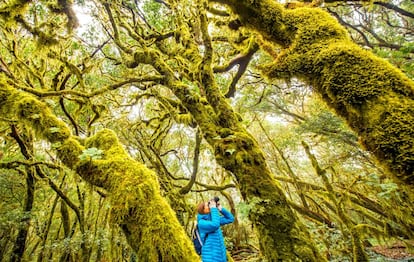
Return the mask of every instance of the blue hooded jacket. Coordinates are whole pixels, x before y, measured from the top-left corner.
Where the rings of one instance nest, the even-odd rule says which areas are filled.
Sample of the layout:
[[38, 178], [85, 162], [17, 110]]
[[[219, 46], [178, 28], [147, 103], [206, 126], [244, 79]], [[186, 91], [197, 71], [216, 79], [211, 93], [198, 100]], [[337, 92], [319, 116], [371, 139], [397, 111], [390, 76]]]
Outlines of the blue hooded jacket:
[[223, 207], [220, 213], [224, 216], [220, 216], [218, 209], [216, 207], [212, 207], [209, 214], [198, 214], [197, 221], [201, 239], [203, 239], [204, 243], [202, 249], [201, 257], [203, 262], [227, 262], [226, 249], [222, 232], [219, 226], [231, 223], [234, 221], [234, 216], [228, 211]]

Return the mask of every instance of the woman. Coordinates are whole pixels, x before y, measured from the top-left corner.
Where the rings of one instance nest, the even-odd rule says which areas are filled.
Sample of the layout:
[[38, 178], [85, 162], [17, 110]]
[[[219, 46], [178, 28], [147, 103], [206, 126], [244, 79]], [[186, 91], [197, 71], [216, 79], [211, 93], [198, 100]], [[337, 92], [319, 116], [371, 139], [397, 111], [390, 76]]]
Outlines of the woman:
[[203, 241], [203, 245], [201, 255], [203, 262], [227, 262], [226, 253], [226, 249], [222, 232], [220, 226], [234, 222], [234, 216], [227, 210], [221, 207], [221, 205], [213, 199], [208, 202], [203, 202], [198, 205], [198, 212], [197, 221], [200, 234], [200, 237]]

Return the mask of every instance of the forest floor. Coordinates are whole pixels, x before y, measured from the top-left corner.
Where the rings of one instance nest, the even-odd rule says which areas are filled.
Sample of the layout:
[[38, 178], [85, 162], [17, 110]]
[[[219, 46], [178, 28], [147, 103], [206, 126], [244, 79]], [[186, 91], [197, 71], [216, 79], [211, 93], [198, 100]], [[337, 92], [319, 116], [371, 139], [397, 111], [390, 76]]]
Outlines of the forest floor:
[[374, 253], [382, 256], [383, 258], [384, 259], [380, 261], [409, 261], [414, 262], [414, 250], [409, 250], [404, 244], [400, 242], [397, 242], [391, 245], [380, 245], [369, 248], [371, 252], [369, 253]]
[[[397, 242], [390, 245], [378, 245], [368, 248], [367, 249], [367, 254], [369, 257], [369, 261], [382, 262], [414, 262], [414, 249], [409, 250], [402, 242]], [[234, 252], [232, 255], [234, 262], [261, 262], [260, 256], [258, 250], [245, 249]], [[352, 260], [345, 258], [336, 258], [329, 261], [334, 262], [347, 262]]]

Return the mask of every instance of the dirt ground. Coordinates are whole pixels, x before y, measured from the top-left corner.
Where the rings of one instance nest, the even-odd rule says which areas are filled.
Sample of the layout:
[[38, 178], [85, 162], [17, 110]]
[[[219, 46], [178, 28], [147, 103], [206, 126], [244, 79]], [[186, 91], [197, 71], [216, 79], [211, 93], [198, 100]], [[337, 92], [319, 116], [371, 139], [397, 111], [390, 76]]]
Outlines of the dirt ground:
[[414, 261], [414, 249], [408, 249], [402, 242], [398, 242], [391, 245], [376, 246], [371, 248], [370, 249], [370, 250], [385, 257], [397, 260], [410, 261]]

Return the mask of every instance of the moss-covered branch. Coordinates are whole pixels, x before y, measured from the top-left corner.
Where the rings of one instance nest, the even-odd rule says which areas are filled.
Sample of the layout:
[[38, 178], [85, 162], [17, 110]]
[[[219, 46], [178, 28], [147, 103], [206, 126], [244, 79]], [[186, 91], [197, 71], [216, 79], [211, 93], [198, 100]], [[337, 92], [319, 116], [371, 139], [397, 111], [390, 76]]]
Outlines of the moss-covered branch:
[[[11, 118], [18, 118], [28, 127], [33, 129], [39, 137], [51, 142], [62, 162], [66, 165], [77, 170], [81, 177], [91, 184], [105, 188], [111, 194], [112, 212], [112, 221], [121, 226], [131, 247], [136, 251], [138, 257], [144, 261], [199, 261], [198, 257], [193, 250], [192, 244], [181, 226], [172, 210], [161, 196], [157, 179], [155, 174], [143, 165], [133, 160], [125, 151], [112, 131], [104, 130], [87, 140], [84, 146], [71, 134], [65, 123], [52, 114], [48, 107], [33, 96], [14, 89], [1, 80], [0, 85], [0, 113]], [[102, 155], [96, 156], [97, 159], [87, 158], [82, 161], [79, 157], [86, 148], [94, 147], [102, 150]]]
[[195, 142], [194, 156], [193, 159], [193, 168], [191, 176], [189, 181], [185, 186], [180, 189], [179, 193], [185, 195], [183, 194], [187, 194], [190, 191], [196, 180], [197, 175], [199, 166], [200, 146], [201, 146], [202, 138], [201, 132], [198, 130], [197, 130]]
[[300, 8], [292, 10], [288, 10], [274, 0], [256, 0], [252, 1], [242, 0], [218, 0], [212, 2], [218, 2], [226, 4], [237, 14], [244, 25], [260, 33], [267, 39], [276, 44], [281, 45], [284, 49], [271, 65], [267, 66], [265, 70], [268, 76], [278, 78], [287, 78], [296, 77], [302, 79], [311, 85], [321, 96], [327, 104], [346, 120], [348, 124], [360, 137], [361, 144], [375, 155], [379, 162], [389, 170], [396, 180], [410, 185], [414, 185], [414, 105], [414, 83], [399, 70], [386, 61], [359, 47], [351, 41], [345, 29], [332, 17], [327, 13], [317, 8]]
[[133, 78], [110, 85], [103, 87], [98, 90], [88, 93], [83, 92], [74, 90], [66, 90], [52, 91], [48, 90], [48, 91], [41, 90], [20, 86], [18, 88], [25, 92], [30, 93], [39, 97], [47, 97], [70, 96], [84, 98], [90, 98], [98, 96], [106, 92], [115, 90], [119, 88], [140, 83], [151, 82], [160, 82], [163, 78], [160, 76], [153, 76], [149, 76], [137, 77]]
[[368, 257], [365, 252], [361, 239], [361, 235], [353, 224], [351, 220], [348, 216], [344, 209], [344, 206], [341, 200], [337, 198], [332, 185], [329, 181], [326, 170], [322, 168], [319, 164], [317, 159], [311, 152], [309, 145], [302, 141], [302, 144], [309, 159], [316, 173], [322, 180], [328, 194], [328, 198], [330, 199], [333, 204], [335, 208], [335, 212], [338, 216], [341, 221], [349, 231], [351, 236], [353, 249], [353, 261], [368, 261]]
[[[178, 79], [171, 68], [167, 65], [160, 54], [155, 51], [148, 50], [147, 54], [151, 57], [151, 64], [157, 71], [165, 77], [165, 85], [172, 90], [182, 103], [185, 108], [190, 112], [199, 126], [205, 139], [213, 148], [216, 160], [226, 169], [234, 175], [239, 183], [241, 192], [245, 200], [253, 206], [249, 216], [260, 236], [261, 248], [269, 261], [324, 261], [324, 258], [320, 256], [305, 227], [290, 207], [280, 185], [273, 179], [273, 175], [267, 165], [263, 153], [255, 140], [240, 123], [240, 119], [220, 91], [215, 81], [211, 64], [202, 64], [201, 78], [206, 91], [206, 99], [200, 97]], [[209, 41], [206, 37], [205, 41]]]
[[[367, 3], [381, 6], [384, 8], [400, 14], [407, 17], [412, 18], [414, 18], [414, 13], [404, 9], [400, 7], [395, 5], [390, 1], [381, 1], [363, 0], [355, 0], [351, 2], [356, 2]], [[322, 2], [332, 4], [340, 3], [344, 3], [343, 2], [342, 0], [325, 0]], [[347, 1], [350, 2], [352, 1]]]
[[[61, 15], [65, 22], [66, 29], [70, 34], [79, 24], [75, 13], [73, 10], [73, 1], [69, 0], [60, 0], [52, 2], [46, 1], [39, 1], [35, 3], [32, 1], [17, 0], [15, 1], [2, 1], [0, 4], [0, 18], [8, 24], [8, 25], [17, 23], [19, 24], [34, 36], [37, 37], [40, 44], [49, 45], [57, 43], [60, 37], [56, 34], [57, 28], [62, 26], [51, 20], [47, 21], [47, 23], [42, 23], [38, 21], [42, 19], [34, 19], [35, 23], [27, 21], [26, 21], [25, 13], [32, 8], [31, 12], [39, 12], [36, 9], [35, 4], [41, 4], [47, 7], [47, 12]], [[41, 18], [41, 15], [37, 16]], [[48, 14], [46, 17], [50, 17]]]
[[217, 66], [214, 68], [214, 72], [226, 72], [230, 70], [235, 66], [238, 65], [238, 69], [236, 74], [233, 78], [231, 83], [225, 96], [226, 98], [234, 97], [236, 90], [236, 86], [241, 77], [245, 72], [254, 54], [259, 50], [259, 46], [257, 42], [252, 38], [246, 50], [242, 53], [238, 55], [234, 58], [227, 64], [222, 66]]

